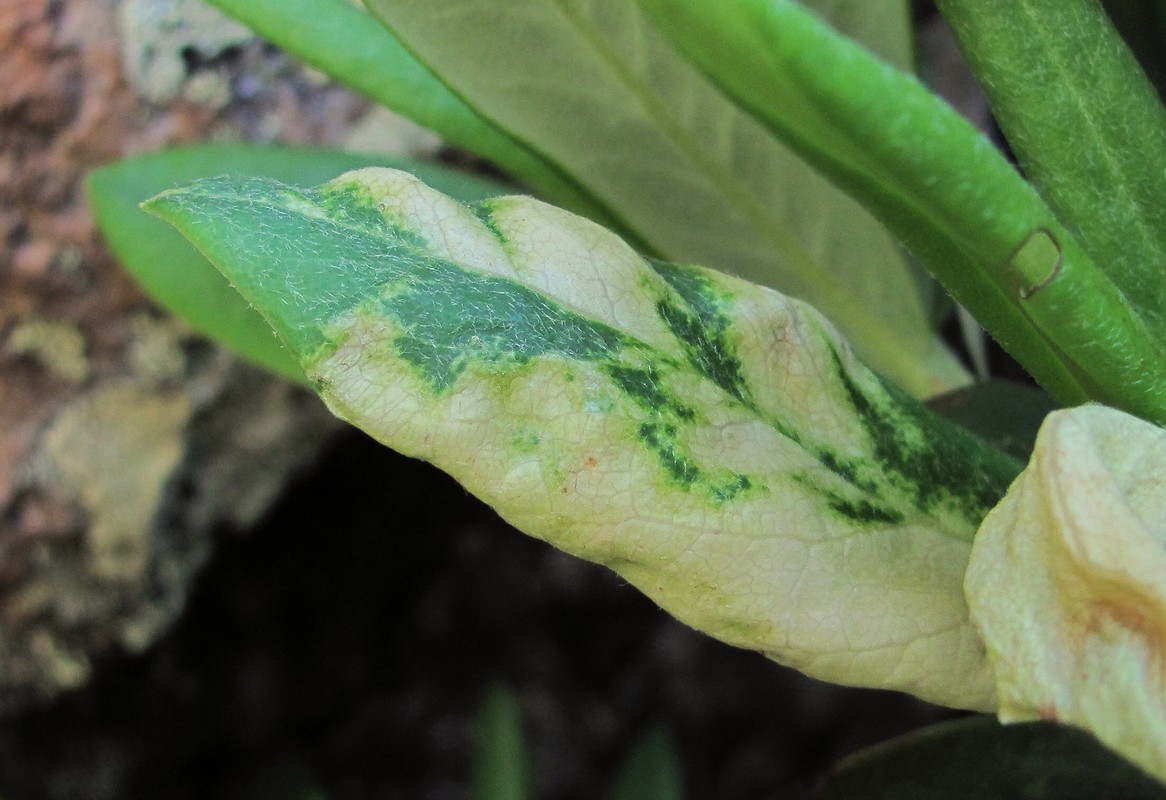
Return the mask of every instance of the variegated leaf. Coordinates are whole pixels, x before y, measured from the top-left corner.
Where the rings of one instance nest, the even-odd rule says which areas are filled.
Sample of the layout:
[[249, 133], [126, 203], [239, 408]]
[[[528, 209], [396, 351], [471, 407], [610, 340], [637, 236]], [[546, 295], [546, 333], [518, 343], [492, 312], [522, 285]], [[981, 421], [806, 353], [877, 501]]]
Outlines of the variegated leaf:
[[399, 451], [431, 461], [446, 470], [520, 529], [580, 556], [610, 566], [682, 620], [730, 643], [757, 650], [826, 680], [906, 690], [940, 703], [982, 709], [994, 707], [994, 682], [981, 643], [969, 620], [961, 585], [974, 531], [1020, 466], [902, 396], [857, 362], [830, 324], [811, 308], [776, 292], [701, 268], [647, 261], [597, 225], [529, 198], [504, 196], [467, 208], [401, 172], [368, 168], [306, 192], [268, 181], [213, 179], [159, 195], [147, 207], [182, 230], [266, 316], [336, 413]]

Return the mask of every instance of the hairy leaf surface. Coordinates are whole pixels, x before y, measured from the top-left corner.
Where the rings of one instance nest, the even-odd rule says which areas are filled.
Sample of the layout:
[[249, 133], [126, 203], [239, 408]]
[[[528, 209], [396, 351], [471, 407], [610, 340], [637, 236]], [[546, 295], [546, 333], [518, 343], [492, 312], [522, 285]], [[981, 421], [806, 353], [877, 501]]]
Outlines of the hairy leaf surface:
[[989, 97], [995, 115], [1023, 169], [1060, 218], [1138, 310], [1160, 341], [1166, 340], [1166, 158], [1166, 108], [1097, 0], [941, 0], [940, 4]]
[[1020, 466], [892, 389], [859, 363], [832, 327], [811, 307], [770, 290], [702, 268], [645, 260], [619, 239], [591, 222], [526, 197], [495, 198], [467, 208], [403, 173], [372, 168], [344, 175], [310, 192], [263, 180], [212, 180], [164, 193], [146, 206], [183, 231], [268, 319], [335, 412], [399, 451], [431, 461], [446, 470], [520, 529], [585, 558], [610, 566], [684, 621], [730, 643], [755, 649], [826, 680], [907, 690], [937, 702], [977, 708], [993, 707], [992, 676], [964, 605], [962, 578], [975, 529]]
[[917, 395], [930, 395], [967, 381], [966, 374], [929, 329], [929, 313], [915, 279], [893, 238], [859, 205], [830, 184], [738, 108], [671, 47], [633, 1], [621, 0], [447, 0], [437, 5], [426, 0], [369, 0], [368, 4], [422, 60], [477, 111], [556, 164], [610, 208], [655, 253], [674, 261], [701, 263], [767, 285], [809, 301], [835, 322], [876, 369]]

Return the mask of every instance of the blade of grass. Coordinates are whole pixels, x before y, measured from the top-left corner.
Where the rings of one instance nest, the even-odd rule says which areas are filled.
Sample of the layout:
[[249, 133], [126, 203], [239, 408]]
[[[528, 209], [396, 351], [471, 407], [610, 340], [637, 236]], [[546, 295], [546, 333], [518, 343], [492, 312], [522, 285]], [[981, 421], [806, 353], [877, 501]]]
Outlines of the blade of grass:
[[529, 760], [523, 735], [521, 713], [514, 695], [502, 688], [494, 688], [489, 691], [483, 702], [477, 721], [477, 745], [473, 786], [471, 800], [524, 800], [530, 795]]

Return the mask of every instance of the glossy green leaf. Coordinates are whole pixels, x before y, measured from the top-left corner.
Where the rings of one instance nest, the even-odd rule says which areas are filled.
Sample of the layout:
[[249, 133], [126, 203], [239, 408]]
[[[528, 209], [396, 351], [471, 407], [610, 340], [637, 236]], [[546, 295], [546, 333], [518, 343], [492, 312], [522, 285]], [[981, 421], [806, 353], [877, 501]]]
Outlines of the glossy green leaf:
[[621, 770], [611, 796], [611, 800], [681, 800], [682, 794], [680, 768], [677, 755], [668, 736], [661, 729], [657, 728], [650, 731], [636, 747]]
[[477, 721], [477, 752], [471, 800], [525, 800], [530, 794], [529, 758], [523, 734], [521, 713], [516, 699], [512, 693], [500, 688], [490, 690], [483, 702]]
[[942, 0], [939, 4], [987, 93], [995, 115], [1026, 175], [1100, 268], [1104, 270], [1145, 320], [1159, 341], [1166, 342], [1166, 176], [1166, 108], [1096, 0]]
[[156, 301], [200, 331], [244, 357], [272, 371], [298, 381], [305, 380], [295, 358], [286, 351], [257, 312], [231, 288], [225, 278], [174, 229], [142, 212], [139, 204], [160, 191], [200, 178], [218, 175], [263, 175], [300, 185], [313, 185], [341, 171], [368, 165], [391, 165], [412, 170], [467, 202], [502, 192], [502, 185], [433, 166], [406, 163], [401, 160], [322, 149], [296, 149], [239, 145], [211, 145], [178, 149], [134, 157], [94, 170], [88, 177], [88, 192], [100, 230], [119, 259]]
[[892, 68], [838, 34], [793, 0], [726, 0], [715, 5], [698, 0], [638, 0], [676, 43], [732, 96], [786, 142], [861, 200], [895, 232], [958, 300], [1064, 405], [1092, 398], [1166, 424], [1166, 353], [1120, 289], [1099, 269], [1038, 195], [973, 127], [911, 77]]
[[522, 530], [616, 571], [682, 620], [733, 644], [758, 650], [826, 680], [899, 689], [955, 706], [993, 708], [992, 676], [968, 620], [961, 582], [975, 529], [1020, 465], [919, 406], [862, 366], [829, 323], [808, 305], [712, 270], [645, 260], [613, 235], [588, 221], [527, 197], [497, 198], [466, 208], [404, 173], [372, 169], [346, 174], [310, 192], [262, 180], [209, 180], [159, 195], [146, 206], [187, 235], [268, 318], [335, 413], [403, 453], [433, 461]]
[[840, 764], [812, 795], [815, 800], [1044, 800], [1164, 800], [1166, 788], [1100, 745], [1093, 737], [1075, 729], [1047, 723], [1034, 723], [1003, 726], [990, 717], [980, 717], [934, 726], [859, 753]]
[[966, 374], [930, 329], [928, 313], [916, 282], [895, 242], [860, 206], [824, 180], [727, 99], [669, 45], [632, 2], [621, 0], [517, 0], [503, 4], [488, 0], [369, 0], [368, 4], [425, 63], [481, 114], [560, 166], [608, 206], [653, 251], [673, 261], [706, 265], [781, 289], [815, 305], [848, 335], [860, 352], [875, 368], [915, 394], [928, 395], [966, 382]]
[[358, 92], [433, 131], [452, 144], [482, 155], [542, 194], [548, 200], [618, 229], [618, 224], [589, 195], [551, 163], [531, 152], [466, 105], [424, 66], [417, 61], [384, 26], [349, 0], [206, 0], [214, 6], [255, 30], [258, 34]]

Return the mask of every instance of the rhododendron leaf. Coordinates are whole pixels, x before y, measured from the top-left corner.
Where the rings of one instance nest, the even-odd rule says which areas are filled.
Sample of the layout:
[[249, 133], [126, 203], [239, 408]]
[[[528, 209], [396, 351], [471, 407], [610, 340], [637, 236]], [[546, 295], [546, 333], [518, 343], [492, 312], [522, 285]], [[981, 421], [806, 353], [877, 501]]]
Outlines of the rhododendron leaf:
[[993, 674], [967, 614], [961, 583], [975, 529], [1020, 467], [1017, 463], [893, 389], [860, 364], [830, 324], [809, 306], [762, 287], [705, 269], [648, 260], [592, 222], [526, 197], [501, 197], [465, 207], [403, 172], [369, 169], [347, 174], [308, 192], [265, 180], [208, 180], [161, 194], [146, 205], [181, 230], [267, 318], [334, 412], [395, 449], [436, 463], [525, 532], [612, 568], [682, 620], [725, 641], [762, 652], [825, 680], [906, 690], [939, 703], [994, 709]]
[[975, 622], [983, 634], [996, 669], [1002, 720], [1052, 719], [1080, 726], [1151, 774], [1166, 781], [1166, 686], [1163, 682], [1163, 660], [1166, 655], [1166, 449], [1166, 431], [1115, 409], [1094, 405], [1051, 413], [1039, 433], [1031, 462], [983, 524], [977, 536], [967, 576], [966, 591]]

